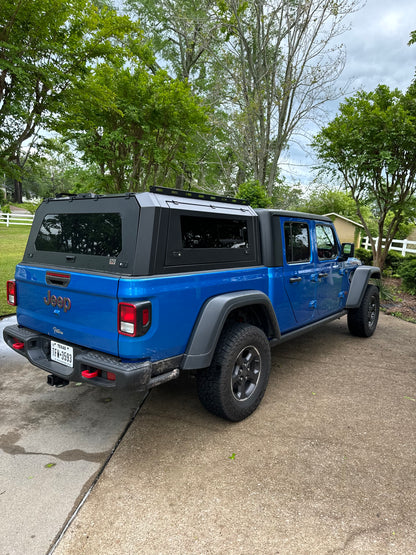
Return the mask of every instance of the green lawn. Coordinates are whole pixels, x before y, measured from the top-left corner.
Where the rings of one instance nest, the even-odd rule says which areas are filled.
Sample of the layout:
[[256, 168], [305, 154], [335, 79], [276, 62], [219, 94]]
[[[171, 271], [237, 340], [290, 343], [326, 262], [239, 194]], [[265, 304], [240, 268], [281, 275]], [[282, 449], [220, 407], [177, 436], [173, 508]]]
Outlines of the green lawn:
[[0, 226], [0, 316], [8, 314], [12, 314], [16, 312], [15, 307], [9, 306], [6, 300], [6, 283], [8, 279], [13, 279], [15, 271], [16, 264], [22, 260], [23, 255], [28, 236], [31, 228], [30, 226], [12, 225], [8, 227], [2, 223]]

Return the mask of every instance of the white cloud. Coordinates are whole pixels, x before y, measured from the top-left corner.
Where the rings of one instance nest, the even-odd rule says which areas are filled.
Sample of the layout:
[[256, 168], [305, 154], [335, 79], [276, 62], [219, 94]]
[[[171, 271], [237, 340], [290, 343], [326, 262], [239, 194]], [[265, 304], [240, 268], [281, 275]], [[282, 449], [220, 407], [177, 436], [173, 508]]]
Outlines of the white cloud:
[[415, 77], [416, 57], [416, 45], [409, 48], [408, 43], [411, 31], [416, 30], [416, 2], [412, 0], [368, 0], [366, 6], [350, 18], [351, 28], [343, 37], [347, 52], [347, 62], [343, 76], [346, 80], [353, 79], [354, 89], [362, 88], [368, 91], [373, 90], [378, 84], [383, 83], [392, 88], [406, 89]]

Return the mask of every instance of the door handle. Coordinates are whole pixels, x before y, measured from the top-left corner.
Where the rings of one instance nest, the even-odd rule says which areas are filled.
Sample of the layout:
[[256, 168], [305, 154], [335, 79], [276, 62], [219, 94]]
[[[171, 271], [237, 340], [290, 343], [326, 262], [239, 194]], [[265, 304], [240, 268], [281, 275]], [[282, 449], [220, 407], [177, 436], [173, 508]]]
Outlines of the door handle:
[[319, 273], [318, 276], [318, 278], [323, 278], [328, 277], [328, 273]]
[[297, 277], [293, 277], [289, 279], [290, 284], [291, 283], [293, 283], [297, 282], [302, 281], [302, 277], [298, 277], [300, 276]]

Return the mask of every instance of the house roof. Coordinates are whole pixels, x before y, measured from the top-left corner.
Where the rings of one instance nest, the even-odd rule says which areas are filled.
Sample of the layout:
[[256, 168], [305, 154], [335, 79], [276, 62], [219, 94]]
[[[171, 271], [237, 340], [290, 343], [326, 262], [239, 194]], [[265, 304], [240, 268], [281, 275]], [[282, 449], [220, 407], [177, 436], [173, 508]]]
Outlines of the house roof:
[[329, 217], [333, 216], [337, 218], [341, 219], [352, 224], [353, 225], [364, 229], [364, 226], [361, 224], [343, 216], [339, 214], [335, 213], [332, 212], [332, 213], [325, 214], [325, 216]]

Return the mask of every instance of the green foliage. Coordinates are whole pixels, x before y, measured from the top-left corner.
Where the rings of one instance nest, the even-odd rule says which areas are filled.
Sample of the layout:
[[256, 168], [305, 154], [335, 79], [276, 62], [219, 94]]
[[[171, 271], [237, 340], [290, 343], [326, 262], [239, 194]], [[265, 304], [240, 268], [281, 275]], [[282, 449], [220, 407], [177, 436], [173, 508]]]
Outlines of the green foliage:
[[[192, 146], [197, 140], [197, 135], [208, 130], [206, 123], [206, 111], [186, 83], [172, 79], [161, 69], [152, 74], [137, 60], [128, 68], [103, 64], [88, 77], [80, 88], [80, 94], [76, 96], [61, 123], [62, 133], [75, 143], [85, 162], [99, 168], [99, 176], [94, 190], [110, 192], [141, 191], [154, 184], [174, 185], [176, 176], [185, 168], [190, 173], [196, 161], [195, 152]], [[89, 90], [101, 92], [100, 97], [88, 94]]]
[[279, 183], [273, 187], [272, 203], [273, 207], [284, 210], [301, 210], [303, 205], [303, 192], [301, 186], [293, 186], [285, 184], [283, 181], [279, 180]]
[[416, 296], [416, 259], [412, 258], [414, 259], [409, 259], [404, 261], [401, 265], [399, 269], [399, 274], [402, 279], [402, 288], [409, 293]]
[[[398, 225], [394, 238], [398, 240], [404, 240], [410, 235], [412, 231], [415, 226], [414, 222], [416, 221], [416, 197], [411, 197], [408, 201], [404, 207], [403, 206], [402, 216]], [[388, 234], [388, 230], [391, 225], [394, 225], [394, 221], [395, 215], [393, 211], [388, 211], [386, 216], [385, 223], [385, 231], [383, 236], [386, 237]]]
[[29, 156], [22, 171], [21, 177], [23, 192], [26, 197], [35, 199], [40, 198], [52, 197], [59, 193], [66, 192], [70, 192], [74, 186], [77, 174], [81, 171], [77, 166], [74, 156], [67, 144], [59, 140], [50, 138], [45, 140], [42, 146], [42, 151]]
[[384, 273], [387, 271], [393, 275], [397, 275], [399, 273], [399, 269], [406, 259], [400, 253], [396, 251], [390, 250], [387, 255], [385, 260]]
[[342, 19], [356, 7], [358, 0], [339, 0], [335, 10], [333, 0], [313, 0], [304, 4], [290, 0], [279, 2], [208, 0], [127, 0], [128, 10], [139, 18], [157, 53], [157, 58], [173, 76], [191, 83], [194, 91], [212, 108], [211, 125], [219, 140], [213, 141], [204, 136], [200, 138], [201, 152], [199, 167], [202, 171], [197, 178], [201, 187], [216, 184], [211, 169], [215, 164], [217, 181], [222, 189], [254, 179], [267, 188], [270, 198], [279, 177], [279, 160], [290, 139], [305, 122], [311, 120], [313, 113], [321, 110], [322, 103], [334, 97], [333, 84], [341, 71], [343, 54], [341, 50], [333, 46], [333, 39], [342, 29]]
[[[70, 104], [74, 88], [88, 76], [95, 62], [105, 60], [122, 64], [129, 60], [129, 53], [141, 49], [142, 56], [151, 61], [147, 47], [142, 45], [140, 28], [127, 17], [121, 17], [102, 2], [98, 3], [93, 0], [74, 0], [70, 2], [63, 0], [29, 0], [17, 3], [13, 0], [2, 0], [0, 18], [0, 170], [14, 179], [21, 179], [28, 149], [22, 154], [22, 144], [33, 148], [42, 130], [54, 128], [57, 118]], [[89, 90], [92, 95], [98, 91]]]
[[352, 219], [357, 219], [357, 208], [354, 200], [348, 192], [328, 188], [324, 186], [321, 186], [314, 189], [306, 200], [303, 205], [303, 209], [308, 212], [320, 214], [336, 213]]
[[370, 265], [372, 264], [373, 256], [371, 251], [363, 248], [359, 248], [355, 249], [355, 257], [359, 259], [364, 265]]
[[342, 177], [344, 184], [356, 203], [357, 213], [366, 229], [367, 234], [371, 236], [370, 222], [361, 209], [363, 205], [373, 206], [373, 214], [377, 221], [377, 236], [386, 238], [387, 247], [383, 249], [381, 242], [373, 254], [376, 265], [383, 267], [389, 243], [396, 235], [401, 224], [406, 223], [412, 216], [408, 208], [414, 205], [414, 197], [416, 190], [416, 158], [414, 154], [416, 147], [416, 84], [405, 93], [380, 85], [375, 91], [368, 93], [361, 91], [341, 104], [339, 115], [316, 136], [313, 144], [325, 170]]
[[[383, 270], [383, 274], [386, 276], [396, 276], [401, 275], [401, 268], [416, 258], [412, 255], [406, 255], [404, 258], [400, 253], [396, 251], [390, 250], [387, 255], [385, 260], [385, 264]], [[372, 251], [363, 248], [355, 249], [355, 257], [359, 259], [364, 265], [373, 265], [373, 256]]]
[[271, 205], [271, 201], [267, 194], [265, 189], [258, 181], [252, 180], [247, 182], [240, 185], [237, 192], [237, 197], [248, 201], [250, 205], [254, 208], [269, 208]]

